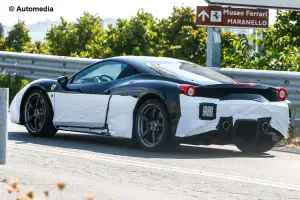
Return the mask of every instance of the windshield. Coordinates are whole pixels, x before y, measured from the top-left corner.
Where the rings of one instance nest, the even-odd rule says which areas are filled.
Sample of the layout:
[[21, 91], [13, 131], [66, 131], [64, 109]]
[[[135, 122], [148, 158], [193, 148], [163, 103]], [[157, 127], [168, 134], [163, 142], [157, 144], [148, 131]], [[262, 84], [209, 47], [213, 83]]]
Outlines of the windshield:
[[173, 78], [190, 81], [193, 82], [204, 85], [214, 84], [231, 83], [236, 83], [238, 82], [234, 80], [217, 72], [196, 64], [187, 62], [169, 62], [158, 61], [154, 62], [148, 63], [146, 65], [160, 74], [167, 77]]

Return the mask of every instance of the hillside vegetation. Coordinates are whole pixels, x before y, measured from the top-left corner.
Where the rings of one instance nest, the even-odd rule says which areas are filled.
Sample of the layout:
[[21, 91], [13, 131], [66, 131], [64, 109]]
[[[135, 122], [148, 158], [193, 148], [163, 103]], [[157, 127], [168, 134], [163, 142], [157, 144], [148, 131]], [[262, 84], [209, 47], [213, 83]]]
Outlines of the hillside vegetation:
[[[143, 10], [139, 10], [137, 14], [129, 19], [118, 19], [115, 25], [110, 24], [104, 28], [101, 17], [86, 12], [78, 18], [76, 22], [69, 22], [62, 18], [59, 24], [54, 25], [46, 32], [44, 42], [39, 41], [31, 42], [29, 31], [26, 27], [25, 22], [20, 20], [14, 25], [5, 38], [0, 25], [0, 50], [18, 52], [66, 56], [71, 56], [97, 58], [105, 58], [113, 56], [130, 55], [164, 56], [182, 59], [194, 62], [198, 64], [205, 65], [206, 57], [206, 28], [196, 26], [196, 19], [195, 10], [189, 7], [174, 7], [168, 18], [163, 19], [159, 19]], [[300, 16], [299, 12], [291, 11], [286, 12], [282, 11], [277, 11], [276, 22], [268, 30], [258, 31], [262, 39], [256, 40], [254, 36], [247, 37], [243, 35], [238, 36], [230, 32], [222, 32], [222, 67], [241, 68], [269, 70], [299, 71], [300, 51]], [[253, 50], [253, 43], [259, 46], [260, 51], [255, 53]]]

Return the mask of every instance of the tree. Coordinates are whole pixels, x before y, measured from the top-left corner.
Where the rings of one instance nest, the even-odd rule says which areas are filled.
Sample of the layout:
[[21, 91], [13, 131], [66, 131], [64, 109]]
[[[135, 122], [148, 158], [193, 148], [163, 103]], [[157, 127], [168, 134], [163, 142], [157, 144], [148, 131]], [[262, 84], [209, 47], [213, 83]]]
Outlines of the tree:
[[18, 23], [14, 25], [12, 29], [8, 32], [8, 35], [5, 40], [5, 44], [6, 50], [10, 51], [21, 52], [24, 50], [25, 45], [31, 41], [31, 38], [29, 34], [29, 30], [25, 27], [25, 22], [20, 20], [18, 20]]
[[49, 47], [44, 43], [40, 41], [36, 41], [33, 43], [27, 43], [25, 47], [24, 46], [24, 51], [25, 53], [42, 54], [50, 54], [49, 51]]
[[269, 29], [262, 31], [258, 31], [258, 34], [263, 38], [254, 42], [262, 48], [259, 52], [253, 52], [251, 46], [250, 48], [247, 41], [255, 39], [252, 35], [248, 38], [242, 38], [234, 37], [231, 33], [223, 34], [222, 45], [223, 58], [222, 63], [222, 67], [231, 67], [255, 69], [266, 70], [295, 71], [300, 71], [300, 65], [300, 12], [292, 11], [284, 12], [286, 11], [277, 11], [276, 21]]
[[[61, 23], [58, 25], [52, 26], [50, 30], [46, 34], [46, 41], [50, 48], [50, 52], [55, 55], [71, 56], [78, 56], [85, 55], [86, 57], [86, 51], [91, 50], [91, 46], [95, 42], [99, 42], [98, 40], [100, 36], [104, 34], [103, 28], [101, 22], [102, 24], [102, 19], [96, 15], [92, 15], [86, 12], [78, 19], [76, 23], [68, 23], [65, 19], [61, 18]], [[101, 46], [101, 43], [97, 44]]]
[[75, 48], [76, 38], [76, 32], [75, 25], [72, 23], [67, 22], [64, 18], [61, 18], [61, 22], [59, 25], [55, 25], [51, 27], [51, 29], [47, 31], [45, 39], [49, 48], [49, 50], [52, 55], [69, 56], [70, 56], [72, 52]]
[[206, 60], [206, 42], [207, 36], [206, 32], [204, 28], [198, 28], [196, 25], [196, 17], [193, 9], [189, 7], [183, 7], [179, 8], [174, 6], [172, 14], [166, 19], [162, 20], [159, 25], [159, 41], [160, 49], [159, 54], [162, 56], [166, 56], [171, 57], [188, 60], [196, 63], [204, 65]]
[[221, 65], [224, 67], [234, 67], [247, 66], [249, 65], [248, 61], [249, 57], [251, 57], [252, 56], [253, 48], [249, 43], [249, 39], [252, 39], [252, 37], [247, 38], [245, 35], [239, 35], [241, 36], [236, 35], [231, 32], [222, 32], [222, 61]]
[[6, 47], [5, 49], [5, 38], [0, 38], [0, 51], [5, 51]]
[[4, 28], [1, 22], [0, 25], [0, 38], [3, 38], [4, 36]]
[[125, 19], [118, 19], [115, 26], [110, 25], [106, 33], [105, 38], [105, 57], [109, 56], [132, 55], [143, 55], [148, 56], [155, 55], [158, 48], [157, 46], [158, 42], [158, 19], [154, 18], [153, 14], [145, 12], [143, 9], [137, 12], [136, 16], [131, 17], [129, 20]]
[[76, 20], [79, 22], [75, 24], [75, 28], [77, 33], [76, 43], [76, 47], [75, 51], [76, 53], [80, 53], [82, 51], [86, 51], [87, 47], [86, 46], [89, 42], [95, 38], [95, 36], [103, 35], [102, 19], [98, 16], [96, 15], [92, 15], [87, 12], [84, 12], [83, 16]]

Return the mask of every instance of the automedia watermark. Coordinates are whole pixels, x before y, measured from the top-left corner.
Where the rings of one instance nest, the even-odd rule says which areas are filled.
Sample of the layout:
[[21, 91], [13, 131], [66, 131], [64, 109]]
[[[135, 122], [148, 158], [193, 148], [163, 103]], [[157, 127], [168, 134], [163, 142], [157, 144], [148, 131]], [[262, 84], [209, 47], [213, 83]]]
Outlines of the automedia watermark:
[[32, 7], [28, 6], [24, 7], [20, 6], [10, 6], [9, 9], [10, 12], [52, 12], [54, 11], [53, 7], [48, 6], [40, 7]]

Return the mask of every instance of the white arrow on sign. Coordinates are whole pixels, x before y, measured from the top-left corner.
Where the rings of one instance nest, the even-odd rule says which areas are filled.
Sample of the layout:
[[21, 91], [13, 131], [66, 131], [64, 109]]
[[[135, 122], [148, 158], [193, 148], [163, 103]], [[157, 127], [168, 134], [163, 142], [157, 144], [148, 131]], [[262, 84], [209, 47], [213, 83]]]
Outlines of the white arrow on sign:
[[199, 19], [202, 15], [202, 21], [203, 21], [207, 20], [205, 19], [206, 17], [209, 18], [209, 15], [204, 9], [198, 16]]

